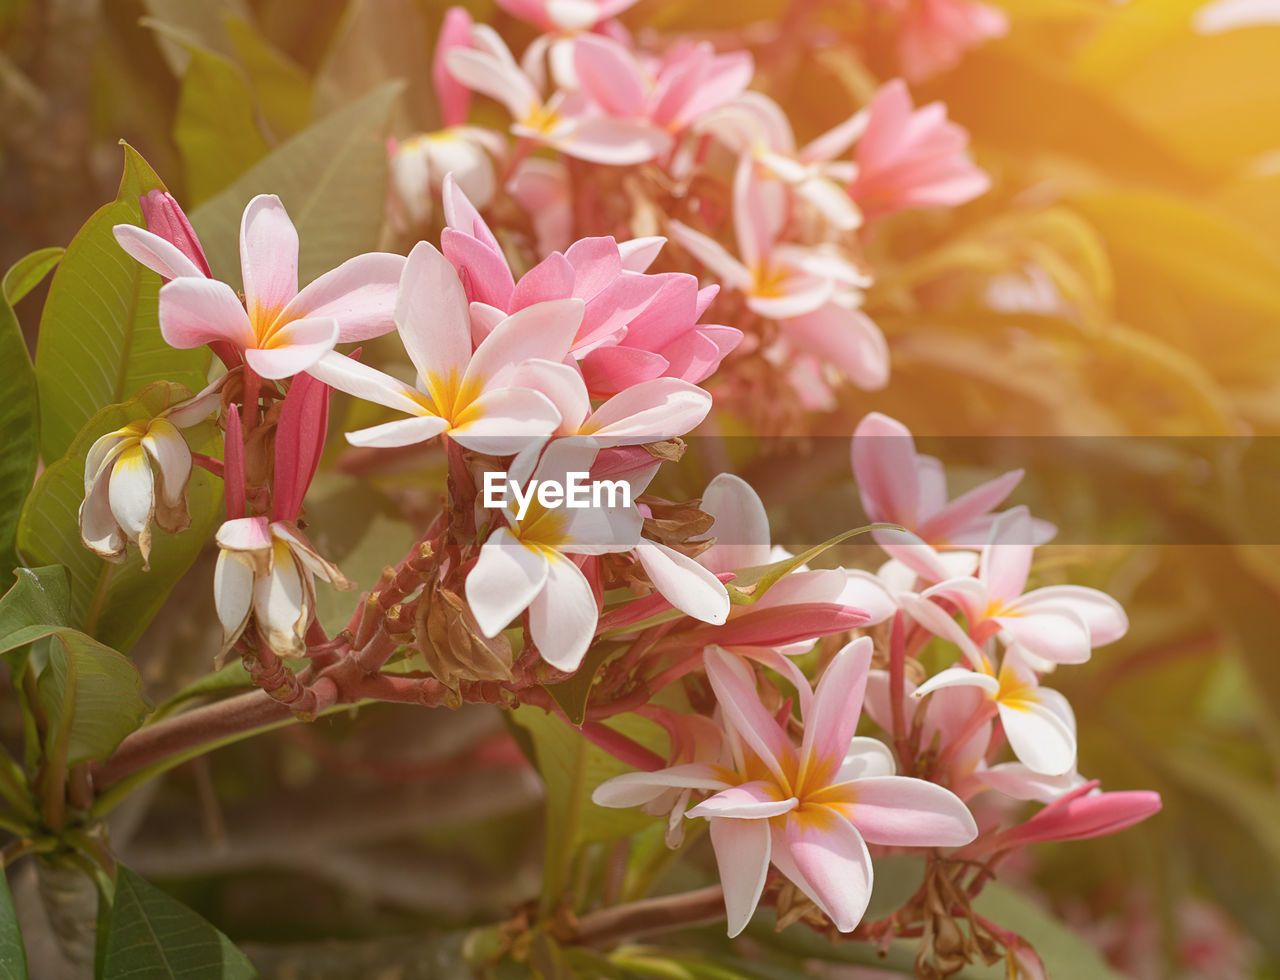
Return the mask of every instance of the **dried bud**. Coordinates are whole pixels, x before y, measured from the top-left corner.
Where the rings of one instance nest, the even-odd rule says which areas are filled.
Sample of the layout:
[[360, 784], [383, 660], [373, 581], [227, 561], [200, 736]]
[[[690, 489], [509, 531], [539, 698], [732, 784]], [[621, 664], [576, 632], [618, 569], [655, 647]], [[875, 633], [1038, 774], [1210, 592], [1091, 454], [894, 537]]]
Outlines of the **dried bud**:
[[698, 508], [701, 503], [699, 499], [677, 503], [646, 494], [637, 498], [637, 502], [648, 507], [651, 516], [644, 521], [644, 536], [676, 548], [688, 554], [701, 553], [713, 544], [713, 540], [692, 542], [691, 539], [705, 537], [711, 530], [715, 518]]
[[433, 674], [452, 690], [456, 691], [460, 681], [511, 681], [512, 652], [509, 641], [501, 633], [491, 639], [483, 636], [468, 606], [457, 594], [439, 587], [418, 604], [414, 630], [417, 644]]

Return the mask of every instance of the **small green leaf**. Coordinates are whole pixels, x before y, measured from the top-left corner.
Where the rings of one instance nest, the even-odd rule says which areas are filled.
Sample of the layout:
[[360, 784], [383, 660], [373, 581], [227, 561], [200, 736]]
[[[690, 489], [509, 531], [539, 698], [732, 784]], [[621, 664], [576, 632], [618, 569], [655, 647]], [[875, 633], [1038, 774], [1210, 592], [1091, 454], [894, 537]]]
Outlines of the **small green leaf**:
[[174, 128], [174, 137], [183, 158], [188, 196], [192, 205], [210, 198], [269, 152], [269, 145], [255, 122], [256, 111], [252, 92], [241, 69], [229, 59], [200, 47], [190, 47], [190, 59], [182, 82]]
[[140, 197], [164, 185], [138, 153], [126, 144], [124, 173], [116, 200], [98, 209], [72, 240], [54, 275], [40, 325], [35, 363], [41, 416], [40, 447], [47, 464], [61, 458], [85, 423], [104, 406], [120, 402], [151, 381], [168, 380], [196, 390], [203, 387], [210, 354], [207, 349], [175, 350], [161, 338], [158, 316], [159, 278], [121, 250], [111, 231], [115, 224], [142, 224]]
[[[126, 736], [137, 729], [151, 709], [141, 691], [141, 678], [136, 668], [119, 653], [74, 630], [62, 630], [55, 632], [44, 654], [37, 682], [38, 696], [50, 724], [46, 738], [46, 753], [52, 757], [56, 751], [67, 767], [107, 758]], [[38, 658], [34, 651], [30, 662], [35, 666]]]
[[64, 248], [56, 246], [38, 250], [29, 254], [14, 264], [4, 276], [2, 289], [4, 301], [14, 306], [42, 281], [57, 265], [65, 252]]
[[251, 963], [226, 936], [192, 910], [124, 867], [118, 867], [114, 902], [104, 942], [101, 980], [243, 980], [259, 976]]
[[[111, 564], [85, 548], [79, 536], [78, 509], [84, 497], [84, 460], [95, 439], [136, 419], [150, 418], [187, 395], [187, 390], [159, 381], [122, 404], [110, 406], [95, 415], [76, 438], [68, 453], [43, 473], [26, 502], [19, 521], [18, 550], [28, 566], [65, 565], [71, 587], [70, 624], [118, 650], [127, 651], [161, 607], [170, 590], [195, 559], [217, 522], [222, 484], [201, 468], [194, 468], [189, 487], [190, 528], [178, 534], [154, 533], [149, 572], [144, 571], [138, 550], [131, 546], [125, 562]], [[212, 424], [186, 432], [192, 451], [217, 454], [217, 437]]]
[[0, 980], [27, 980], [28, 972], [24, 945], [17, 918], [16, 910], [3, 873], [0, 870]]
[[833, 547], [855, 536], [875, 530], [903, 530], [900, 526], [886, 523], [873, 523], [841, 533], [797, 555], [766, 565], [741, 571], [731, 584], [734, 588], [730, 598], [737, 604], [751, 604], [757, 601], [775, 584], [788, 573], [811, 561]]
[[377, 248], [385, 202], [387, 166], [385, 138], [392, 108], [403, 85], [390, 83], [300, 132], [264, 158], [224, 190], [201, 205], [189, 216], [200, 237], [214, 275], [237, 287], [240, 283], [239, 226], [244, 206], [258, 193], [278, 193], [297, 229], [300, 240], [299, 282], [305, 284], [351, 257]]
[[584, 721], [591, 688], [600, 669], [609, 658], [625, 649], [627, 645], [598, 642], [587, 654], [575, 673], [565, 681], [547, 687], [548, 692], [553, 696], [574, 726], [581, 726]]
[[254, 688], [254, 682], [241, 660], [237, 659], [225, 665], [222, 669], [211, 672], [198, 679], [167, 699], [157, 707], [152, 718], [152, 722], [170, 714], [189, 701], [196, 698], [238, 690], [246, 690]]
[[12, 306], [42, 279], [61, 254], [61, 249], [45, 249], [18, 261], [4, 277], [2, 285], [3, 300], [0, 304], [0, 364], [5, 365], [0, 381], [0, 443], [5, 449], [0, 455], [0, 576], [5, 576], [14, 563], [14, 546], [19, 512], [32, 486], [38, 462], [39, 415], [36, 377], [20, 326]]

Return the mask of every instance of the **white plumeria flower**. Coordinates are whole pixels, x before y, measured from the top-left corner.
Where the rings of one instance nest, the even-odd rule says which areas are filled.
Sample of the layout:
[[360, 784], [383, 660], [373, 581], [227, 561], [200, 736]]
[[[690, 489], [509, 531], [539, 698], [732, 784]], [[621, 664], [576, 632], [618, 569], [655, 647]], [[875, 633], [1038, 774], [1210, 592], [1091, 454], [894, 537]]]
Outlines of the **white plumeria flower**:
[[[528, 608], [530, 633], [543, 659], [561, 671], [576, 671], [595, 633], [599, 611], [592, 587], [571, 556], [626, 552], [638, 546], [644, 518], [635, 507], [545, 507], [536, 498], [520, 520], [508, 508], [501, 511], [505, 525], [497, 528], [481, 548], [480, 557], [465, 581], [466, 598], [485, 637], [494, 637]], [[599, 450], [590, 440], [561, 439], [548, 446], [532, 474], [532, 481], [568, 486], [568, 473], [589, 472]]]
[[438, 131], [413, 136], [396, 145], [390, 157], [390, 179], [398, 214], [404, 218], [409, 229], [419, 228], [431, 219], [434, 199], [440, 193], [445, 176], [450, 174], [476, 207], [483, 208], [491, 201], [497, 187], [493, 159], [502, 155], [504, 146], [501, 136], [493, 131], [471, 126], [452, 126]]
[[198, 395], [163, 412], [151, 420], [139, 419], [96, 440], [87, 454], [84, 479], [85, 497], [79, 509], [79, 526], [83, 545], [101, 557], [116, 563], [125, 561], [128, 541], [136, 544], [142, 557], [145, 569], [149, 569], [152, 520], [170, 534], [184, 530], [191, 524], [186, 497], [192, 468], [192, 456], [180, 429], [197, 424], [209, 416], [220, 400], [221, 378]]
[[510, 373], [529, 359], [564, 360], [583, 317], [584, 303], [579, 299], [563, 299], [534, 304], [500, 321], [473, 352], [471, 322], [465, 293], [454, 267], [431, 245], [422, 241], [411, 251], [401, 280], [394, 314], [401, 339], [420, 379], [416, 388], [336, 352], [329, 352], [309, 371], [315, 378], [349, 394], [407, 413], [408, 417], [347, 434], [348, 441], [357, 446], [392, 447], [412, 445], [445, 434], [466, 448], [492, 455], [514, 454], [533, 441], [550, 435], [562, 422], [554, 403], [563, 399], [509, 384]]
[[315, 579], [317, 575], [339, 589], [348, 590], [355, 587], [334, 565], [321, 557], [292, 522], [269, 522], [264, 516], [226, 520], [215, 537], [220, 549], [214, 576], [215, 606], [224, 633], [219, 662], [225, 657], [254, 615], [261, 640], [280, 657], [300, 657], [306, 655], [306, 634], [315, 613]]

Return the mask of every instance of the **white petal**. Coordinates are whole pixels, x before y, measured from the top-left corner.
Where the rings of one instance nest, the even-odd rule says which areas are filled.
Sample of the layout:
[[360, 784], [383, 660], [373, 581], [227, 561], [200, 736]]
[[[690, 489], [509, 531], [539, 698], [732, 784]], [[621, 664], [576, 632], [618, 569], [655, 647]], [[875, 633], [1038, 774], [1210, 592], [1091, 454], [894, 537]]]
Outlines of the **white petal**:
[[575, 671], [590, 645], [598, 620], [598, 609], [593, 591], [585, 576], [573, 561], [555, 552], [547, 554], [547, 574], [546, 583], [530, 605], [530, 634], [544, 660], [559, 670]]
[[548, 563], [544, 555], [524, 546], [505, 528], [498, 528], [482, 546], [479, 559], [468, 575], [465, 585], [466, 598], [484, 636], [494, 637], [529, 606], [547, 581]]

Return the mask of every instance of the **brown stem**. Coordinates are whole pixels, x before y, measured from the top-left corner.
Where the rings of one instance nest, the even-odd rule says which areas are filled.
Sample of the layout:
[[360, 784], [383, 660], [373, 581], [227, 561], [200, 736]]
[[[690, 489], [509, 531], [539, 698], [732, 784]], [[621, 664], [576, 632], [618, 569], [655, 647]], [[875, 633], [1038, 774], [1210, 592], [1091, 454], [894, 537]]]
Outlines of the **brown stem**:
[[274, 700], [266, 692], [258, 690], [239, 695], [196, 708], [142, 728], [125, 738], [112, 756], [98, 767], [94, 774], [94, 782], [99, 792], [155, 762], [181, 754], [185, 750], [289, 719], [291, 715], [289, 707]]
[[623, 940], [666, 931], [673, 928], [682, 928], [720, 921], [725, 918], [724, 895], [720, 884], [696, 891], [649, 899], [597, 911], [580, 918], [570, 940], [580, 945], [607, 946]]

